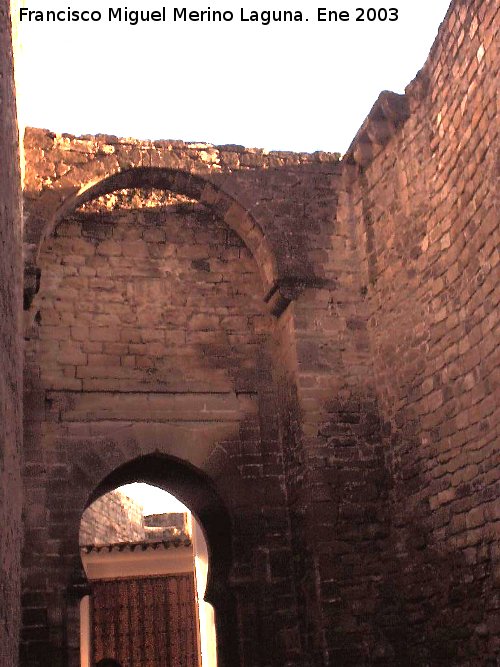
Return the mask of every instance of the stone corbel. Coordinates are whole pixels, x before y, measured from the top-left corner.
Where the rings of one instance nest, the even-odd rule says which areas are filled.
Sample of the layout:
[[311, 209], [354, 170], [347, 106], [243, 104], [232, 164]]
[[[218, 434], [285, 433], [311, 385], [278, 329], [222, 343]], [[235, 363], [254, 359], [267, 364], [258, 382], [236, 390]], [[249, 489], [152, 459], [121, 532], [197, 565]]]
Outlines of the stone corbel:
[[287, 277], [278, 280], [267, 294], [264, 299], [272, 315], [279, 318], [289, 305], [291, 301], [295, 300], [305, 289], [325, 287], [325, 280], [315, 277]]

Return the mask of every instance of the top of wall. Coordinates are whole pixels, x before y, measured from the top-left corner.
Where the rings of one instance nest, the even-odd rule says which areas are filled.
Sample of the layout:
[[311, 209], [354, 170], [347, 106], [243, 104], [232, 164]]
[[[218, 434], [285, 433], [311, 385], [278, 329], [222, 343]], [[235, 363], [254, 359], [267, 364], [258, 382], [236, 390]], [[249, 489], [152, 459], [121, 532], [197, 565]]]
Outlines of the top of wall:
[[205, 164], [207, 168], [220, 171], [238, 169], [266, 169], [339, 162], [341, 154], [318, 151], [311, 153], [283, 151], [269, 151], [259, 148], [248, 148], [235, 144], [217, 145], [201, 142], [187, 142], [179, 140], [140, 140], [132, 138], [124, 138], [103, 134], [77, 136], [65, 133], [55, 133], [49, 130], [27, 127], [25, 133], [25, 149], [29, 155], [30, 149], [52, 149], [56, 147], [60, 150], [72, 151], [90, 154], [113, 154], [113, 147], [129, 150], [136, 148], [142, 151], [167, 151], [189, 157]]
[[[108, 151], [114, 146], [130, 149], [172, 151], [205, 163], [207, 168], [214, 171], [279, 168], [322, 163], [337, 163], [342, 154], [317, 151], [313, 153], [282, 151], [270, 151], [260, 148], [249, 148], [234, 144], [218, 145], [202, 142], [188, 142], [177, 140], [141, 140], [102, 134], [77, 136], [65, 133], [59, 134], [49, 130], [27, 127], [25, 138], [25, 149], [57, 145], [58, 149], [97, 154]], [[470, 4], [469, 0], [453, 0], [440, 26], [435, 40], [424, 65], [402, 95], [389, 91], [382, 91], [357, 133], [342, 160], [345, 164], [356, 164], [365, 167], [399, 131], [410, 116], [415, 105], [427, 94], [432, 72], [438, 68], [450, 36], [460, 39], [456, 29], [463, 22]], [[469, 38], [477, 29], [477, 25], [471, 25]]]
[[[448, 45], [450, 38], [455, 39], [457, 48], [466, 36], [459, 36], [457, 28], [464, 22], [470, 3], [466, 0], [454, 0], [449, 7], [444, 19], [441, 23], [435, 40], [425, 63], [414, 79], [408, 84], [403, 95], [388, 91], [383, 91], [378, 98], [354, 138], [342, 161], [347, 164], [366, 167], [391, 139], [394, 135], [398, 134], [416, 107], [428, 93], [433, 73], [437, 70], [445, 56], [449, 54]], [[471, 38], [478, 26], [471, 25], [468, 37]]]

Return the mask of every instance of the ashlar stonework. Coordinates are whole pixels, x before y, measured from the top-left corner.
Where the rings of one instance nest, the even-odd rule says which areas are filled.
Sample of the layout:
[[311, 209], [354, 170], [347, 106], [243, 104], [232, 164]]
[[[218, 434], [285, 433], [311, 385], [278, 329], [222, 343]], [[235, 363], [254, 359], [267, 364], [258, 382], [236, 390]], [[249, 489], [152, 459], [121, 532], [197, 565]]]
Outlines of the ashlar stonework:
[[[26, 174], [24, 196], [24, 535], [22, 573], [18, 558], [20, 518], [11, 511], [0, 558], [12, 586], [1, 595], [15, 609], [11, 620], [2, 615], [9, 665], [14, 663], [19, 573], [22, 578], [21, 664], [30, 667], [79, 665], [79, 599], [86, 587], [77, 543], [82, 513], [93, 501], [124, 483], [144, 480], [172, 492], [194, 512], [204, 530], [211, 557], [206, 596], [216, 610], [220, 667], [275, 667], [440, 665], [493, 666], [500, 660], [499, 585], [500, 569], [499, 522], [500, 464], [498, 441], [498, 216], [495, 198], [498, 131], [496, 102], [498, 7], [494, 0], [454, 0], [425, 65], [404, 95], [382, 92], [346, 155], [284, 153], [174, 141], [145, 142], [100, 135], [77, 137], [28, 128], [25, 137]], [[2, 460], [1, 478], [18, 494], [19, 443], [15, 425], [20, 416], [17, 318], [19, 301], [16, 257], [20, 257], [18, 179], [1, 175], [9, 205], [0, 272], [7, 305], [1, 331], [2, 364], [14, 380], [1, 386], [8, 457]], [[13, 112], [0, 137], [15, 159]]]

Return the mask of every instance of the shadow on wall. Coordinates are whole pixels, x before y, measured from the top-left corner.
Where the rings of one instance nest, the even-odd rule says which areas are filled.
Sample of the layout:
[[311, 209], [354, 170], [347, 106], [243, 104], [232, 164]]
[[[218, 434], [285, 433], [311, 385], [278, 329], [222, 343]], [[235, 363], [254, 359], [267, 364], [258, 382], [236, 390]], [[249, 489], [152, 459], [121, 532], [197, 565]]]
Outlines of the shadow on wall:
[[[419, 457], [418, 437], [412, 434], [411, 419], [398, 416], [406, 424], [404, 437], [400, 431], [385, 434], [387, 439], [386, 451], [390, 451], [395, 466], [389, 497], [391, 529], [381, 583], [378, 587], [374, 619], [380, 634], [373, 656], [375, 664], [441, 665], [470, 664], [492, 667], [497, 664], [499, 647], [496, 637], [497, 602], [494, 587], [494, 551], [497, 540], [492, 529], [490, 535], [473, 531], [469, 533], [470, 546], [465, 553], [458, 549], [451, 551], [434, 545], [432, 532], [449, 523], [451, 510], [448, 504], [432, 511], [426, 494], [428, 482]], [[464, 485], [457, 491], [466, 503], [473, 490], [470, 485]], [[406, 504], [412, 502], [411, 522], [409, 521]], [[491, 490], [486, 492], [478, 487], [474, 492], [491, 494]]]

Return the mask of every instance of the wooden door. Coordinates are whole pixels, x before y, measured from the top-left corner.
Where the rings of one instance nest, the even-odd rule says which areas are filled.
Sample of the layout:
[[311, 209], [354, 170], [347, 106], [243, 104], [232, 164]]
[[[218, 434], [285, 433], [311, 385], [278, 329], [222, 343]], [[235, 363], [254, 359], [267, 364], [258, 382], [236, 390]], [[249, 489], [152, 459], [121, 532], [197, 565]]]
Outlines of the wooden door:
[[194, 577], [192, 573], [174, 575], [108, 580], [96, 580], [92, 581], [92, 638], [94, 663], [103, 658], [114, 658], [123, 667], [200, 667]]

